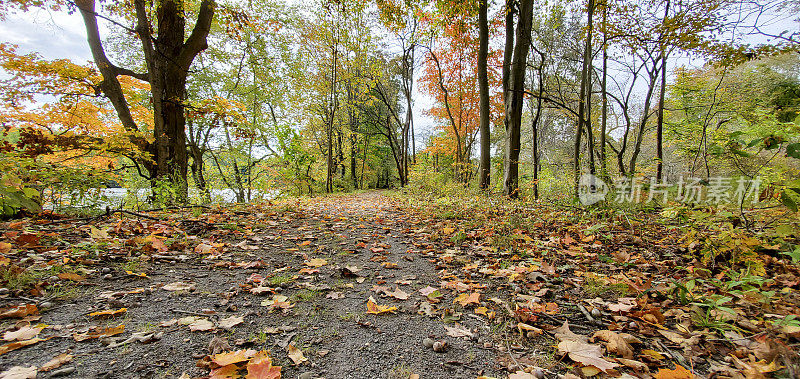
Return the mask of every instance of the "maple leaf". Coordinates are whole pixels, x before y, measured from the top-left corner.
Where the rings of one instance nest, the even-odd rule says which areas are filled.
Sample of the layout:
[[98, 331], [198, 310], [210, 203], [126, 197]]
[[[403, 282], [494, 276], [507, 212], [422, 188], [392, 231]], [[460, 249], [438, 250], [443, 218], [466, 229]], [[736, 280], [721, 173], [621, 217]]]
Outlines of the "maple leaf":
[[281, 366], [273, 366], [270, 357], [266, 351], [260, 351], [248, 362], [246, 379], [281, 379]]
[[211, 362], [221, 367], [242, 362], [248, 361], [249, 359], [257, 354], [256, 350], [249, 349], [243, 350], [245, 349], [235, 351], [216, 354], [211, 357]]
[[240, 368], [237, 364], [230, 364], [225, 366], [219, 367], [212, 369], [209, 375], [209, 379], [237, 379], [242, 377], [238, 372]]
[[299, 365], [308, 360], [303, 354], [302, 351], [291, 344], [288, 344], [286, 348], [289, 358], [296, 364], [294, 365]]
[[587, 366], [592, 366], [597, 368], [604, 372], [620, 365], [603, 359], [602, 354], [602, 350], [599, 345], [595, 345], [580, 341], [563, 341], [558, 344], [559, 353], [566, 354], [574, 361]]
[[481, 293], [472, 293], [470, 294], [462, 293], [453, 301], [461, 304], [461, 305], [465, 307], [470, 304], [479, 304], [480, 294]]
[[371, 295], [366, 305], [368, 314], [374, 314], [378, 315], [386, 313], [395, 313], [398, 307], [390, 306], [377, 305]]

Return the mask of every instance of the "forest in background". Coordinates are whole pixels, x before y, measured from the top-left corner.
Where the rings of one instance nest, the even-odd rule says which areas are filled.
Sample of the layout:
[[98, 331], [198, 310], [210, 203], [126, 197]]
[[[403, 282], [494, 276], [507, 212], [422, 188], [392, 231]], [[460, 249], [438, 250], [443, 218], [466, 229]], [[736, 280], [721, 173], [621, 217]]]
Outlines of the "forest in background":
[[[524, 199], [578, 199], [581, 173], [592, 174], [615, 188], [666, 188], [677, 199], [686, 185], [704, 194], [716, 185], [739, 186], [737, 194], [752, 192], [756, 182], [760, 201], [778, 200], [794, 211], [800, 198], [797, 174], [800, 151], [800, 58], [798, 54], [797, 1], [744, 2], [727, 0], [535, 2], [531, 1], [483, 2], [345, 1], [291, 4], [276, 1], [159, 3], [141, 0], [122, 2], [16, 0], [2, 4], [0, 16], [44, 10], [82, 15], [93, 62], [48, 59], [4, 41], [0, 47], [2, 78], [2, 200], [5, 214], [44, 207], [63, 210], [107, 204], [102, 187], [126, 187], [128, 198], [114, 202], [113, 207], [139, 207], [142, 199], [165, 204], [220, 201], [219, 191], [227, 191], [227, 201], [245, 202], [273, 196], [402, 187], [444, 193], [477, 187]], [[416, 114], [425, 115], [433, 124], [415, 126]], [[432, 104], [420, 104], [417, 93], [425, 94]]]

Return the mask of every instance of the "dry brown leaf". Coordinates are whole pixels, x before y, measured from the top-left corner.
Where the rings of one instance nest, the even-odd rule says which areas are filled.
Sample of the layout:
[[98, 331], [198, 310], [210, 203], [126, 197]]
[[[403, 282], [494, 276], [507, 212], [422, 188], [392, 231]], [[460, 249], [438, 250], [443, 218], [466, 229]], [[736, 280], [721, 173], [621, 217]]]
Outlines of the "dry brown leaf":
[[0, 373], [0, 379], [36, 379], [38, 371], [35, 366], [26, 367], [20, 366], [13, 366], [7, 370]]
[[4, 345], [0, 346], [0, 355], [4, 354], [17, 349], [35, 344], [39, 342], [47, 340], [51, 338], [40, 339], [42, 338], [32, 338], [32, 339], [21, 341], [14, 342]]
[[85, 277], [81, 276], [81, 275], [74, 273], [64, 272], [66, 273], [61, 273], [57, 274], [57, 278], [64, 280], [68, 280], [76, 282], [81, 282], [85, 280]]
[[459, 337], [465, 337], [470, 338], [474, 335], [469, 329], [464, 327], [457, 323], [453, 326], [455, 327], [450, 327], [446, 325], [443, 326], [446, 330], [446, 334], [449, 336], [458, 338]]
[[219, 321], [219, 327], [228, 330], [239, 324], [243, 323], [243, 317], [241, 316], [230, 316]]
[[22, 305], [9, 307], [0, 309], [0, 319], [11, 318], [22, 318], [32, 314], [37, 314], [38, 310], [37, 306], [33, 304], [24, 304]]
[[566, 354], [574, 361], [589, 366], [593, 366], [604, 372], [619, 366], [619, 364], [607, 361], [602, 356], [602, 349], [599, 345], [589, 344], [584, 342], [572, 340], [574, 341], [563, 341], [558, 344], [558, 349], [562, 354]]
[[178, 282], [169, 283], [169, 284], [163, 286], [162, 289], [169, 291], [187, 291], [191, 290], [195, 288], [194, 284], [187, 283], [178, 281]]
[[200, 319], [190, 324], [189, 327], [191, 331], [210, 331], [215, 329], [213, 322], [212, 322], [207, 319]]
[[[306, 265], [310, 267], [314, 267], [316, 268], [321, 267], [327, 264], [327, 260], [320, 258], [313, 258], [303, 263]], [[306, 241], [309, 242], [310, 244], [310, 241]]]
[[289, 358], [296, 364], [294, 365], [299, 365], [308, 360], [303, 354], [302, 351], [291, 344], [288, 344], [286, 348]]
[[46, 326], [38, 326], [34, 327], [28, 326], [24, 326], [15, 331], [9, 331], [4, 333], [3, 338], [6, 341], [24, 340], [28, 340], [33, 338], [37, 336]]
[[597, 332], [591, 337], [595, 339], [600, 339], [607, 342], [606, 348], [609, 352], [614, 353], [624, 358], [631, 359], [633, 358], [633, 348], [624, 338], [615, 332], [608, 330], [602, 330]]
[[561, 341], [575, 341], [588, 342], [588, 336], [576, 334], [569, 329], [569, 324], [567, 320], [560, 327], [553, 330], [554, 336]]
[[384, 292], [387, 295], [395, 298], [399, 300], [406, 300], [409, 298], [409, 294], [403, 291], [398, 287], [393, 291], [389, 292], [388, 291]]
[[75, 341], [79, 342], [91, 339], [115, 335], [120, 334], [124, 332], [125, 328], [124, 324], [118, 325], [120, 326], [106, 328], [96, 329], [94, 331], [85, 333], [74, 333], [73, 337]]
[[53, 358], [40, 367], [39, 371], [49, 371], [57, 368], [63, 365], [72, 361], [73, 357], [71, 354], [63, 353]]

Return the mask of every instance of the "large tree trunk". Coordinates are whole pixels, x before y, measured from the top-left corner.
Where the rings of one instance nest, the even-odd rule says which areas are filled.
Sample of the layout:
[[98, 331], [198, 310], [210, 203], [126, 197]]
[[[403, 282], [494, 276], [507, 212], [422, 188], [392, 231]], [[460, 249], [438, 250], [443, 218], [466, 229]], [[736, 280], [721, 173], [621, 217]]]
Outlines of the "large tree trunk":
[[523, 105], [526, 67], [531, 38], [531, 26], [533, 7], [533, 0], [520, 0], [518, 21], [516, 29], [516, 37], [509, 80], [509, 90], [506, 97], [505, 110], [506, 140], [506, 150], [504, 176], [504, 194], [512, 198], [517, 198], [519, 194], [518, 173], [520, 146], [521, 124]]
[[[139, 74], [113, 65], [105, 54], [98, 26], [94, 0], [75, 0], [80, 11], [87, 31], [87, 38], [95, 63], [103, 76], [101, 88], [114, 107], [124, 127], [131, 132], [138, 130], [118, 80], [118, 75], [126, 75], [150, 82], [154, 115], [153, 143], [137, 138], [131, 141], [139, 147], [152, 155], [152, 160], [141, 162], [148, 172], [154, 190], [161, 187], [159, 182], [170, 181], [174, 191], [162, 191], [153, 195], [167, 202], [186, 202], [188, 198], [188, 155], [186, 143], [184, 105], [186, 98], [186, 80], [191, 63], [198, 54], [207, 47], [207, 38], [216, 5], [213, 0], [202, 0], [196, 24], [189, 37], [185, 39], [185, 12], [182, 1], [160, 1], [156, 9], [156, 28], [149, 20], [144, 0], [135, 0], [136, 18], [136, 33], [141, 41], [148, 74]], [[155, 37], [151, 32], [156, 29]]]
[[489, 32], [488, 31], [487, 0], [480, 0], [479, 9], [479, 33], [480, 37], [478, 56], [478, 74], [480, 94], [480, 161], [479, 184], [481, 189], [487, 189], [490, 185], [490, 113], [488, 74], [487, 69]]

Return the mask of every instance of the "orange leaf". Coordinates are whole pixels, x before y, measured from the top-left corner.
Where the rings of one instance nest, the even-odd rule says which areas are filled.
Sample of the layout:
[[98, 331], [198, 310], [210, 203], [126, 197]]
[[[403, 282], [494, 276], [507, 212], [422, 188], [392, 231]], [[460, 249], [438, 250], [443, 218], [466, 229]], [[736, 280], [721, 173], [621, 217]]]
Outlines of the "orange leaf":
[[695, 379], [695, 375], [693, 373], [682, 366], [676, 364], [676, 369], [673, 370], [664, 368], [659, 369], [659, 370], [655, 376], [655, 379]]
[[243, 362], [248, 360], [252, 357], [256, 355], [257, 351], [249, 349], [247, 350], [238, 350], [236, 351], [217, 354], [211, 357], [211, 361], [216, 364], [220, 366], [225, 366], [236, 363]]
[[78, 342], [84, 341], [90, 339], [116, 335], [124, 332], [125, 328], [124, 324], [120, 324], [119, 326], [100, 329], [97, 329], [91, 332], [83, 333], [74, 333], [73, 336], [74, 340]]
[[56, 275], [58, 276], [57, 277], [64, 280], [68, 280], [76, 282], [80, 282], [85, 280], [85, 277], [82, 276], [74, 273], [60, 273]]
[[470, 294], [462, 294], [457, 297], [454, 301], [459, 303], [463, 306], [465, 307], [470, 304], [479, 304], [480, 294], [481, 293], [472, 293]]
[[246, 379], [281, 379], [281, 366], [272, 366], [271, 360], [266, 351], [260, 351], [248, 362]]
[[90, 313], [89, 316], [92, 317], [105, 318], [117, 316], [123, 314], [127, 312], [127, 308], [119, 308], [121, 309], [113, 310], [107, 310], [95, 312]]
[[34, 344], [39, 342], [48, 340], [50, 338], [41, 339], [43, 338], [33, 338], [33, 339], [21, 341], [14, 342], [4, 345], [0, 346], [0, 356], [8, 352], [27, 346]]
[[33, 314], [37, 314], [38, 310], [37, 306], [33, 304], [22, 304], [24, 305], [15, 306], [7, 308], [0, 309], [0, 319], [11, 318], [21, 318]]
[[210, 374], [208, 379], [237, 379], [242, 377], [238, 373], [239, 367], [235, 364], [231, 364], [225, 366], [219, 367], [211, 370]]

